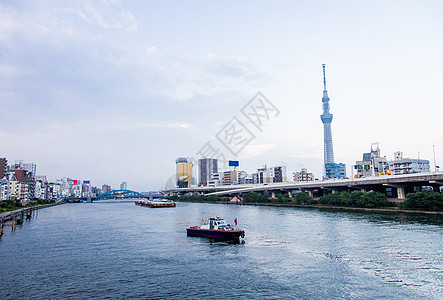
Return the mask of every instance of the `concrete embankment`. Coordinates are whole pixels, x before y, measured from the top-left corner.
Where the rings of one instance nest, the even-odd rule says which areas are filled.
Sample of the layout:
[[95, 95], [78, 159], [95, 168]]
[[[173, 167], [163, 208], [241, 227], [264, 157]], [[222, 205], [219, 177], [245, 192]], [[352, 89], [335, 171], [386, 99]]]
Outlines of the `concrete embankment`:
[[354, 207], [331, 206], [323, 205], [307, 205], [288, 203], [244, 203], [240, 204], [236, 203], [230, 203], [226, 201], [182, 201], [185, 202], [207, 203], [220, 204], [241, 205], [264, 206], [287, 207], [293, 207], [315, 209], [333, 210], [352, 211], [370, 212], [393, 213], [423, 214], [438, 215], [443, 215], [443, 211], [431, 211], [413, 210], [409, 210], [394, 208], [376, 208]]
[[376, 208], [354, 207], [331, 206], [323, 205], [307, 205], [291, 204], [269, 203], [245, 203], [242, 205], [255, 205], [270, 206], [293, 207], [305, 208], [322, 209], [334, 210], [353, 211], [379, 212], [394, 213], [403, 213], [420, 214], [424, 214], [443, 215], [443, 211], [429, 211], [413, 210], [409, 210], [394, 208]]

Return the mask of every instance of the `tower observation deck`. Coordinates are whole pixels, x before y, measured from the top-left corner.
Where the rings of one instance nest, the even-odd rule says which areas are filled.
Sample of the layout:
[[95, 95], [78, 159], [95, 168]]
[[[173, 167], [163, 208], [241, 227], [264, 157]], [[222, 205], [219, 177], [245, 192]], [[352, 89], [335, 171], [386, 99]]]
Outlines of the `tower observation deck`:
[[331, 121], [332, 123], [333, 115], [329, 111], [330, 107], [329, 102], [330, 101], [326, 87], [325, 64], [323, 64], [323, 74], [324, 88], [322, 101], [323, 103], [323, 114], [321, 115], [321, 119], [324, 125], [324, 163], [326, 164], [330, 163], [334, 163], [333, 143], [332, 140]]

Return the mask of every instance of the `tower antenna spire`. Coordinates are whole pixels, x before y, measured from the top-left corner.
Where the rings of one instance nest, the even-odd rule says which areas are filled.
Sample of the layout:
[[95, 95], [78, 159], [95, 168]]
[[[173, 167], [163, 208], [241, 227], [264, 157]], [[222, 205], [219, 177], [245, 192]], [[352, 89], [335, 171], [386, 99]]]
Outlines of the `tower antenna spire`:
[[323, 69], [323, 73], [324, 85], [324, 89], [326, 92], [326, 83], [325, 68], [325, 64], [322, 64]]

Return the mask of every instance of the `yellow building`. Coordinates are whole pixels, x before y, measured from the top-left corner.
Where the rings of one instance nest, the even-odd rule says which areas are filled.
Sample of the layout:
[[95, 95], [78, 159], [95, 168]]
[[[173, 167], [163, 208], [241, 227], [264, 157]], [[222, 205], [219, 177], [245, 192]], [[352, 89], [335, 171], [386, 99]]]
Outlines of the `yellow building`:
[[190, 159], [181, 157], [176, 159], [177, 186], [180, 188], [190, 187], [192, 184], [193, 178], [192, 173], [192, 169], [193, 165]]

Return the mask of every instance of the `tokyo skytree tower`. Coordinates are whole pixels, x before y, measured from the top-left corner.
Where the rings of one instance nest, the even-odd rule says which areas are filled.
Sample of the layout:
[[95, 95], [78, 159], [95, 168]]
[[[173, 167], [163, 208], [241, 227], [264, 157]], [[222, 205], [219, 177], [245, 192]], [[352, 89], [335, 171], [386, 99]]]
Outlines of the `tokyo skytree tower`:
[[323, 103], [323, 114], [321, 115], [321, 119], [324, 125], [324, 163], [326, 164], [330, 163], [334, 163], [333, 143], [332, 140], [331, 124], [333, 116], [329, 111], [330, 106], [329, 103], [330, 99], [329, 99], [326, 87], [325, 64], [322, 64], [323, 70], [324, 88], [322, 101]]

